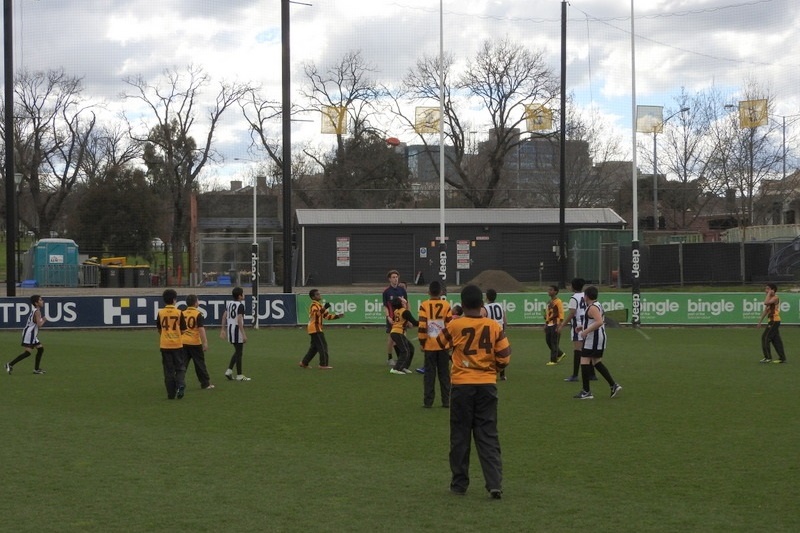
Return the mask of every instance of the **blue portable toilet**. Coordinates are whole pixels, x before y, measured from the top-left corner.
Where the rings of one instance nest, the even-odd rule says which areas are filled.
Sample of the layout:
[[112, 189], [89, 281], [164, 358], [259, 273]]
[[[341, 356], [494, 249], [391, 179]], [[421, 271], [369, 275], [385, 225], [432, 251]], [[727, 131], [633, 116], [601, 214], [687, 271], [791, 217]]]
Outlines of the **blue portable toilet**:
[[74, 287], [78, 286], [79, 272], [78, 247], [74, 240], [69, 239], [52, 238], [48, 239], [41, 239], [33, 246], [33, 255], [34, 263], [33, 270], [34, 276], [40, 287], [58, 286], [65, 287]]

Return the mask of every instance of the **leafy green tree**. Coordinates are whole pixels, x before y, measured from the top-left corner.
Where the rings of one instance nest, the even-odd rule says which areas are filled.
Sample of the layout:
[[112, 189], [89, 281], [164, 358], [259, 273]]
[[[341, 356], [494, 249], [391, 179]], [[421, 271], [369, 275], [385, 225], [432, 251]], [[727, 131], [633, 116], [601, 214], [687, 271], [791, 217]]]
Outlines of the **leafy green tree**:
[[110, 252], [128, 255], [148, 256], [153, 237], [156, 231], [160, 213], [160, 203], [157, 195], [150, 185], [143, 170], [129, 165], [124, 167], [111, 167], [103, 174], [80, 186], [77, 194], [79, 198], [73, 214], [68, 221], [68, 232], [80, 245], [82, 250], [92, 253]]

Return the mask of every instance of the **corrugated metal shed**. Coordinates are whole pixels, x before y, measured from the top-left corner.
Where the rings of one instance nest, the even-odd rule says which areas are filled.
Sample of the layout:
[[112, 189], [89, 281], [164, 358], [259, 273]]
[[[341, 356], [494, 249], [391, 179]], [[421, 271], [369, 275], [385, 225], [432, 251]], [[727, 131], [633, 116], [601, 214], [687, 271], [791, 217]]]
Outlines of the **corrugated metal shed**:
[[[418, 209], [296, 209], [297, 222], [300, 226], [331, 225], [438, 225], [440, 221], [440, 209]], [[559, 208], [531, 208], [487, 209], [447, 208], [445, 212], [445, 224], [462, 225], [504, 225], [559, 224]], [[627, 224], [612, 208], [575, 208], [565, 210], [565, 221], [567, 225]]]

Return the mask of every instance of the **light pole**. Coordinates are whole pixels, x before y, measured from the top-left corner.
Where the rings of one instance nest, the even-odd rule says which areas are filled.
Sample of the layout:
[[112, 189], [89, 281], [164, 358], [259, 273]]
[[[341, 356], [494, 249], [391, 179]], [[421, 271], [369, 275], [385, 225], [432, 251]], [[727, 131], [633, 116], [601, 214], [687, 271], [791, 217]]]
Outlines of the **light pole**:
[[3, 43], [4, 69], [4, 95], [5, 159], [5, 182], [4, 187], [6, 198], [6, 229], [7, 233], [6, 264], [6, 297], [16, 297], [16, 291], [15, 270], [13, 266], [15, 257], [14, 248], [18, 238], [16, 223], [16, 195], [11, 178], [14, 174], [14, 100], [13, 31], [12, 0], [3, 0], [3, 28], [4, 38]]
[[20, 188], [24, 175], [16, 172], [14, 174], [14, 180], [16, 200], [16, 206], [15, 213], [16, 219], [15, 226], [17, 231], [16, 248], [16, 263], [17, 281], [22, 282], [22, 277], [20, 259], [20, 249], [21, 233], [19, 230], [20, 226], [19, 203], [19, 196]]
[[[257, 203], [258, 181], [258, 175], [253, 176], [253, 195], [252, 199], [253, 203], [252, 223], [253, 227], [253, 238], [251, 248], [251, 279], [252, 295], [251, 310], [253, 318], [253, 325], [254, 329], [259, 329], [258, 314], [259, 292], [258, 288], [259, 280], [259, 251], [258, 240], [257, 217]], [[237, 161], [242, 161], [257, 162], [253, 160], [241, 158], [233, 158]]]
[[654, 230], [660, 229], [659, 220], [658, 195], [658, 177], [657, 154], [657, 134], [663, 131], [663, 126], [672, 118], [681, 113], [687, 112], [691, 108], [684, 107], [669, 116], [665, 119], [661, 120], [660, 123], [654, 125], [652, 133], [653, 133], [653, 212]]
[[259, 253], [257, 223], [257, 204], [258, 176], [255, 176], [253, 186], [253, 242], [251, 248], [251, 275], [252, 297], [252, 310], [254, 325], [254, 329], [259, 329], [258, 313], [259, 307], [259, 293], [258, 289], [259, 281]]

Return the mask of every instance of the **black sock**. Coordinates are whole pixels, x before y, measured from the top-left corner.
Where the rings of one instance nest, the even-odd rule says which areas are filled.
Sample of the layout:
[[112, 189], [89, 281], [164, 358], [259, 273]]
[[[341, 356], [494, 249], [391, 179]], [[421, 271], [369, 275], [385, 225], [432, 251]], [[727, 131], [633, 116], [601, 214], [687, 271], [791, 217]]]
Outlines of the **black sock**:
[[393, 357], [391, 353], [388, 353], [387, 355], [387, 359], [390, 360], [392, 360]]
[[595, 368], [604, 378], [608, 382], [609, 386], [613, 386], [615, 383], [609, 371], [605, 366], [602, 361], [595, 363]]
[[8, 364], [13, 367], [15, 364], [31, 355], [31, 353], [27, 351], [25, 351], [19, 355], [13, 360]]
[[591, 368], [592, 364], [581, 364], [581, 374], [583, 386], [583, 390], [587, 392], [591, 391], [590, 390], [590, 384]]
[[581, 366], [580, 360], [581, 358], [581, 350], [573, 350], [573, 371], [572, 375], [577, 377], [579, 374], [579, 370]]
[[35, 361], [35, 370], [39, 370], [40, 368], [40, 364], [44, 350], [44, 348], [43, 347], [39, 347], [36, 354]]

